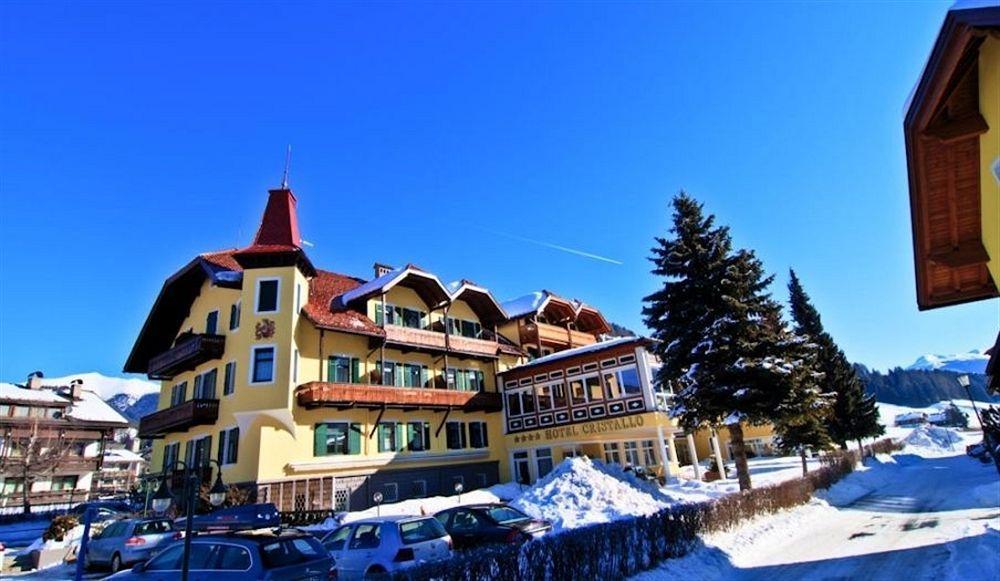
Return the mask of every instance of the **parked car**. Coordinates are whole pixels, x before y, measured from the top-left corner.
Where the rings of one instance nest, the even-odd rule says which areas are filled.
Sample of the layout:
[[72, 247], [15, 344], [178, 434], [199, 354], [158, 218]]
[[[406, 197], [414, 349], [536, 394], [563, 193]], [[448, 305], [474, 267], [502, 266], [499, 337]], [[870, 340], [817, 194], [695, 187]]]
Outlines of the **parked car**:
[[77, 516], [82, 521], [84, 514], [88, 508], [93, 509], [92, 516], [92, 522], [98, 522], [112, 518], [120, 517], [128, 515], [133, 512], [131, 506], [127, 502], [115, 500], [107, 500], [105, 501], [93, 501], [81, 503], [75, 506], [69, 510], [69, 514]]
[[322, 540], [323, 546], [334, 560], [337, 573], [340, 579], [372, 579], [387, 578], [393, 573], [422, 562], [427, 562], [449, 558], [452, 548], [452, 541], [446, 530], [437, 519], [429, 516], [404, 516], [396, 515], [358, 521], [346, 524], [328, 533]]
[[[192, 535], [189, 562], [190, 581], [267, 580], [325, 581], [335, 577], [332, 560], [318, 540], [310, 534], [297, 531], [268, 529], [217, 534]], [[135, 565], [131, 570], [122, 571], [108, 578], [118, 580], [173, 581], [181, 576], [184, 542], [182, 538], [171, 543], [149, 561]]]
[[489, 544], [522, 543], [539, 537], [552, 530], [551, 522], [537, 520], [505, 504], [495, 503], [462, 506], [448, 509], [439, 512], [434, 516], [444, 527], [452, 538], [456, 549], [462, 549]]
[[115, 573], [125, 567], [148, 559], [166, 544], [180, 536], [174, 529], [170, 520], [165, 518], [141, 518], [115, 521], [109, 524], [88, 542], [86, 561], [87, 567], [105, 566]]

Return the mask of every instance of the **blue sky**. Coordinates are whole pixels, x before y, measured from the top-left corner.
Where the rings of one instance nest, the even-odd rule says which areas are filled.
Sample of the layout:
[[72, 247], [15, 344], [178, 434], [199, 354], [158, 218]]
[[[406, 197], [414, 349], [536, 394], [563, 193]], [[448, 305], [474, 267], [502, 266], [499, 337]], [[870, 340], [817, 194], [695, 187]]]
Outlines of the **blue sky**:
[[[646, 259], [653, 238], [669, 226], [668, 199], [683, 187], [732, 228], [737, 243], [754, 249], [777, 276], [774, 292], [784, 300], [787, 268], [794, 266], [848, 357], [880, 368], [909, 363], [922, 353], [963, 351], [991, 344], [1000, 316], [997, 300], [919, 314], [915, 305], [901, 112], [946, 11], [947, 3], [657, 4], [337, 4], [5, 3], [0, 7], [2, 194], [0, 209], [0, 379], [19, 379], [36, 368], [53, 375], [92, 370], [117, 374], [164, 279], [198, 252], [242, 245], [252, 236], [269, 188], [279, 182], [286, 143], [293, 146], [291, 181], [312, 260], [323, 268], [367, 277], [373, 261], [420, 264], [448, 279], [467, 277], [490, 287], [501, 300], [543, 287], [596, 304], [614, 321], [641, 330], [641, 298], [656, 287]], [[525, 237], [609, 257], [621, 264], [595, 260], [526, 242]]]

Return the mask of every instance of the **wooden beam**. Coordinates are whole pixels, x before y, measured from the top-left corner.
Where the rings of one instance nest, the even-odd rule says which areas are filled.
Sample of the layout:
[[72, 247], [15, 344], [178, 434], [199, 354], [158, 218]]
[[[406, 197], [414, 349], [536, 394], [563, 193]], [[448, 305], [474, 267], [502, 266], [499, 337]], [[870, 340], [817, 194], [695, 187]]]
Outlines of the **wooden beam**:
[[988, 132], [989, 126], [981, 114], [977, 113], [958, 119], [937, 121], [923, 132], [924, 136], [937, 139], [943, 143], [951, 143], [962, 140], [977, 137]]
[[937, 264], [953, 268], [978, 264], [984, 264], [990, 262], [990, 256], [980, 240], [967, 240], [952, 248], [945, 248], [929, 251], [928, 259]]

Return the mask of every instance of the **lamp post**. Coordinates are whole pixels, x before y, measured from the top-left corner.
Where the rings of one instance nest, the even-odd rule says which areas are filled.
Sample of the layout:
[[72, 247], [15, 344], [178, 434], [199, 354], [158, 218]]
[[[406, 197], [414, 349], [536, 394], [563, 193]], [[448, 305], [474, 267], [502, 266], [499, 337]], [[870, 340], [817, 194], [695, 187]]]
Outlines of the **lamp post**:
[[981, 428], [982, 430], [982, 419], [973, 399], [970, 388], [970, 380], [967, 374], [958, 375], [957, 381], [965, 390], [967, 394]]
[[152, 500], [153, 510], [161, 513], [167, 511], [174, 499], [167, 481], [166, 474], [172, 471], [179, 465], [183, 467], [184, 473], [184, 496], [183, 500], [186, 514], [184, 544], [181, 580], [187, 581], [189, 577], [189, 564], [192, 532], [192, 521], [197, 493], [200, 488], [201, 481], [200, 468], [213, 464], [217, 466], [218, 472], [216, 480], [209, 492], [209, 501], [214, 506], [219, 506], [225, 501], [226, 491], [221, 475], [222, 471], [221, 463], [213, 459], [209, 459], [206, 463], [200, 466], [193, 466], [180, 460], [174, 461], [170, 466], [165, 467], [163, 477], [159, 488]]

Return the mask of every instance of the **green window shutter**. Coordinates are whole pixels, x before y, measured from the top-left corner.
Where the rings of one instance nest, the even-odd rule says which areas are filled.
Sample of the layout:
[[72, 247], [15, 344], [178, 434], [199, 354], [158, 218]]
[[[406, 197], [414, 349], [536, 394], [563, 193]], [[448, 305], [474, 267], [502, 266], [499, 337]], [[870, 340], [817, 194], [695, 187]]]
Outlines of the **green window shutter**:
[[375, 305], [375, 323], [380, 326], [383, 325], [384, 315], [383, 316], [382, 306], [380, 302]]
[[358, 358], [351, 358], [351, 383], [360, 383], [360, 362]]
[[348, 453], [354, 455], [361, 453], [361, 424], [357, 423], [352, 423], [349, 430]]
[[225, 450], [225, 431], [220, 431], [219, 434], [217, 455], [217, 459], [221, 464], [225, 458], [224, 454]]
[[383, 423], [380, 423], [377, 428], [378, 440], [378, 452], [384, 452], [388, 451], [385, 446], [386, 432], [387, 425]]
[[325, 423], [316, 424], [314, 431], [314, 456], [325, 456], [327, 453], [326, 443], [327, 435], [327, 426]]
[[428, 384], [429, 381], [429, 371], [427, 366], [423, 366], [421, 369], [421, 387], [433, 387]]
[[482, 438], [482, 444], [484, 448], [489, 448], [488, 433], [488, 427], [486, 422], [480, 422]]
[[406, 427], [403, 423], [398, 423], [395, 425], [396, 435], [395, 433], [396, 439], [395, 438], [396, 449], [393, 451], [402, 451], [404, 448], [404, 438]]
[[407, 437], [406, 444], [405, 448], [412, 451], [413, 444], [415, 440], [416, 436], [417, 427], [419, 424], [411, 422], [406, 425]]
[[335, 357], [331, 356], [332, 357], [328, 357], [328, 362], [326, 378], [326, 382], [332, 382], [336, 381], [335, 364]]
[[480, 392], [481, 391], [486, 391], [485, 380], [485, 376], [484, 372], [481, 371], [477, 371], [479, 387]]

